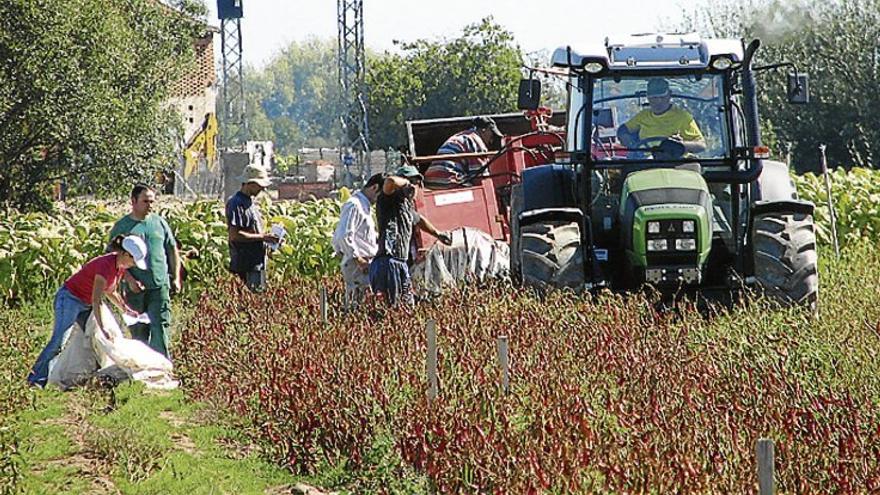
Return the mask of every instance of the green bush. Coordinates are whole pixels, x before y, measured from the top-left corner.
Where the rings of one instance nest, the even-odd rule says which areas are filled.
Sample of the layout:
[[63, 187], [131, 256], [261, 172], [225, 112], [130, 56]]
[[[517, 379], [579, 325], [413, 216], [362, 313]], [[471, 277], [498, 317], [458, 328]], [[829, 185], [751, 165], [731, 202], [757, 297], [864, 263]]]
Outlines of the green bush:
[[[124, 206], [91, 201], [79, 201], [69, 208], [48, 213], [9, 214], [0, 224], [0, 299], [9, 304], [45, 299], [51, 295], [63, 281], [90, 259], [102, 253], [108, 241], [108, 235], [113, 223], [128, 211]], [[339, 211], [339, 202], [331, 199], [309, 202], [265, 202], [264, 215], [267, 227], [274, 223], [282, 223], [289, 233], [285, 244], [270, 260], [270, 276], [279, 281], [294, 274], [307, 276], [329, 274], [337, 268], [330, 242]], [[186, 203], [171, 200], [160, 205], [159, 213], [167, 219], [180, 243], [188, 275], [187, 284], [195, 288], [225, 272], [229, 259], [223, 203], [214, 199]]]
[[[853, 168], [848, 171], [838, 167], [831, 173], [832, 199], [837, 218], [837, 234], [842, 245], [863, 239], [880, 240], [880, 171], [863, 168]], [[796, 186], [801, 197], [815, 203], [816, 207], [814, 215], [818, 240], [822, 243], [828, 245], [832, 244], [832, 235], [830, 214], [827, 204], [827, 192], [823, 176], [808, 173], [795, 178]]]

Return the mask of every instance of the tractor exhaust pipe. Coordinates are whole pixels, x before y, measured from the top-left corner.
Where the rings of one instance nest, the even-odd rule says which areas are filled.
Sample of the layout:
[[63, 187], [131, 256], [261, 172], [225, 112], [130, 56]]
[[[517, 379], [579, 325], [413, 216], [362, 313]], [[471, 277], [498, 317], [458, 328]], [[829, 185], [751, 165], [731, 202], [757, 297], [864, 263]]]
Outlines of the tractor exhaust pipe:
[[754, 39], [746, 48], [742, 65], [742, 85], [744, 100], [743, 110], [746, 124], [746, 133], [749, 147], [761, 146], [761, 140], [759, 128], [759, 117], [754, 73], [751, 66], [753, 57], [760, 46], [760, 40]]

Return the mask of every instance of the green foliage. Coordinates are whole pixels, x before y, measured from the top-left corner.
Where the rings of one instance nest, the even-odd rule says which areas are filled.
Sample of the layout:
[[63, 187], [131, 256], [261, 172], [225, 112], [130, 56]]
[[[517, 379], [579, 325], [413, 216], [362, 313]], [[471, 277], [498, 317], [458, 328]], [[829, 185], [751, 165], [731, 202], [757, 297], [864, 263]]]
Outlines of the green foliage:
[[204, 5], [189, 1], [173, 2], [185, 10], [176, 13], [158, 2], [147, 0], [11, 0], [0, 2], [0, 205], [25, 209], [48, 207], [46, 199], [55, 180], [67, 180], [71, 193], [92, 194], [113, 191], [136, 180], [150, 180], [158, 170], [175, 160], [173, 145], [178, 118], [164, 106], [170, 84], [178, 77], [185, 63], [194, 61], [192, 39], [206, 28], [189, 16], [204, 13]]
[[[880, 241], [880, 171], [863, 168], [853, 168], [847, 171], [841, 167], [831, 172], [832, 200], [837, 218], [837, 234], [841, 244], [858, 242], [873, 241]], [[832, 237], [830, 213], [828, 207], [828, 197], [824, 176], [808, 173], [802, 176], [795, 177], [796, 187], [801, 197], [813, 202], [816, 206], [814, 216], [818, 240], [828, 246], [832, 246]]]
[[708, 0], [678, 28], [695, 29], [713, 37], [758, 38], [764, 43], [758, 53], [758, 65], [786, 61], [795, 63], [799, 70], [810, 73], [811, 103], [805, 106], [788, 104], [785, 95], [785, 74], [788, 70], [763, 72], [759, 77], [762, 121], [771, 123], [780, 143], [792, 143], [794, 160], [800, 171], [819, 171], [817, 144], [826, 143], [830, 163], [870, 167], [876, 166], [880, 151], [880, 96], [876, 89], [880, 78], [880, 3], [876, 0], [846, 0], [841, 2], [762, 0], [742, 0], [731, 2]]
[[[0, 300], [7, 303], [39, 300], [53, 294], [63, 281], [90, 259], [102, 253], [108, 241], [107, 234], [115, 221], [129, 212], [122, 204], [111, 208], [100, 202], [81, 201], [70, 209], [48, 213], [10, 214], [0, 222]], [[330, 199], [312, 202], [277, 202], [270, 204], [263, 210], [266, 224], [282, 223], [290, 234], [281, 249], [270, 258], [269, 274], [276, 282], [294, 275], [324, 275], [335, 271], [339, 268], [330, 244], [333, 229], [338, 218], [340, 203]], [[187, 277], [186, 285], [198, 288], [226, 272], [229, 260], [224, 205], [218, 201], [205, 200], [191, 203], [169, 202], [161, 205], [158, 212], [167, 219], [181, 246]]]
[[102, 253], [107, 241], [107, 234], [118, 216], [100, 205], [93, 205], [82, 213], [69, 210], [47, 213], [9, 214], [0, 225], [0, 299], [8, 302], [37, 300], [50, 297], [63, 281], [89, 259]]
[[284, 176], [288, 174], [288, 172], [293, 172], [299, 164], [299, 156], [294, 154], [295, 155], [275, 155], [275, 172], [277, 175]]
[[465, 27], [461, 36], [452, 40], [432, 41], [423, 39], [401, 45], [403, 55], [389, 54], [372, 61], [368, 68], [367, 78], [372, 146], [376, 148], [394, 147], [406, 142], [404, 124], [405, 120], [514, 111], [522, 57], [511, 33], [495, 23], [491, 17]]
[[[514, 111], [517, 85], [520, 77], [521, 55], [510, 33], [489, 18], [465, 27], [461, 36], [448, 40], [432, 41], [423, 39], [401, 45], [403, 54], [368, 54], [366, 79], [371, 143], [371, 149], [395, 148], [405, 142], [404, 121], [411, 119]], [[338, 84], [335, 40], [313, 40], [301, 43], [293, 43], [283, 50], [260, 72], [250, 69], [246, 75], [248, 119], [252, 139], [274, 140], [279, 154], [291, 154], [304, 145], [315, 146], [336, 146], [341, 132], [340, 117], [345, 111]]]
[[4, 397], [0, 402], [0, 494], [14, 493], [14, 488], [22, 477], [24, 468], [20, 455], [21, 432], [13, 427], [13, 419], [15, 414], [29, 405], [31, 397], [24, 379], [40, 345], [28, 332], [34, 327], [34, 316], [45, 318], [48, 314], [36, 312], [32, 315], [2, 307], [0, 311], [0, 328], [5, 329], [0, 334], [0, 397]]

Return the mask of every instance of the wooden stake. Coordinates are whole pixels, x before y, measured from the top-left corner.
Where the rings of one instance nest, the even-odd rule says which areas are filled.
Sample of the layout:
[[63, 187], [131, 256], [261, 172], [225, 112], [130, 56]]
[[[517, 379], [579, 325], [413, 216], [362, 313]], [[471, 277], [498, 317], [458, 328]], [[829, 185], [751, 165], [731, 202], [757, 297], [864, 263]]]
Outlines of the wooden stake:
[[426, 365], [428, 384], [428, 399], [432, 401], [438, 396], [437, 356], [437, 341], [436, 324], [434, 320], [428, 320], [426, 328], [427, 346], [427, 361]]
[[508, 343], [508, 336], [499, 336], [497, 340], [497, 348], [498, 358], [501, 369], [501, 381], [502, 387], [505, 393], [509, 393], [509, 372]]
[[320, 312], [322, 320], [323, 325], [326, 326], [328, 322], [327, 313], [327, 293], [326, 288], [322, 286], [320, 293]]
[[775, 490], [774, 483], [775, 450], [773, 440], [769, 439], [758, 439], [756, 446], [757, 467], [758, 471], [759, 491], [759, 495], [773, 495]]

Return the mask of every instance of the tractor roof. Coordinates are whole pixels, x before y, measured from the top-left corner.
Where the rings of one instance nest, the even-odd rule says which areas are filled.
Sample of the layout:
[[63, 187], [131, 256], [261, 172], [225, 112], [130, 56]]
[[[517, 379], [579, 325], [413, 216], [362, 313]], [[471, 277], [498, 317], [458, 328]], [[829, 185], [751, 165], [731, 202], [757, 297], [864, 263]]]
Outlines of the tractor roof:
[[578, 68], [589, 62], [599, 62], [614, 70], [625, 70], [700, 68], [707, 68], [713, 56], [720, 55], [729, 56], [733, 62], [741, 62], [743, 55], [743, 46], [741, 40], [725, 39], [703, 39], [698, 33], [684, 33], [662, 34], [651, 33], [633, 35], [618, 39], [606, 38], [604, 46], [600, 44], [589, 45], [577, 50], [571, 47], [560, 47], [555, 50], [552, 57], [552, 65], [562, 67]]

